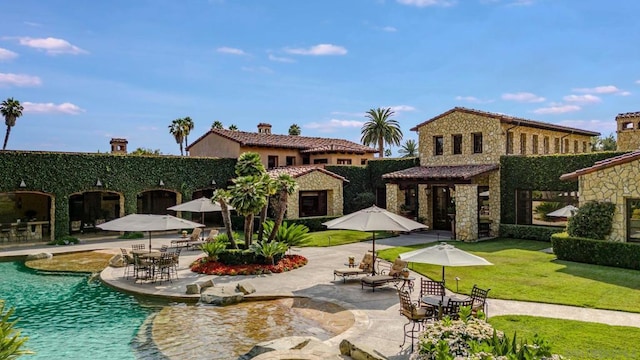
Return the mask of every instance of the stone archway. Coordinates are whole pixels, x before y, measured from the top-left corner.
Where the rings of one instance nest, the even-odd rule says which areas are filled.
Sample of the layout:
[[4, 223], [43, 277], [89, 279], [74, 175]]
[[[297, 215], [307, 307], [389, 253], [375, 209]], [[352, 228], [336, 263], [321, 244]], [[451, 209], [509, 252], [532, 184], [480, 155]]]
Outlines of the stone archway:
[[121, 217], [124, 213], [123, 208], [123, 203], [124, 199], [122, 194], [114, 191], [85, 191], [71, 194], [69, 198], [69, 225], [70, 233], [86, 233], [100, 231], [96, 226], [113, 219]]
[[137, 194], [137, 202], [136, 213], [141, 214], [151, 214], [166, 215], [164, 214], [176, 215], [175, 211], [166, 210], [167, 208], [175, 205], [182, 200], [182, 195], [177, 191], [166, 189], [154, 189], [144, 191]]
[[51, 239], [53, 232], [53, 221], [55, 214], [54, 195], [48, 193], [36, 191], [11, 191], [13, 192], [0, 193], [0, 221], [6, 229], [5, 236], [1, 239], [4, 241], [41, 241]]

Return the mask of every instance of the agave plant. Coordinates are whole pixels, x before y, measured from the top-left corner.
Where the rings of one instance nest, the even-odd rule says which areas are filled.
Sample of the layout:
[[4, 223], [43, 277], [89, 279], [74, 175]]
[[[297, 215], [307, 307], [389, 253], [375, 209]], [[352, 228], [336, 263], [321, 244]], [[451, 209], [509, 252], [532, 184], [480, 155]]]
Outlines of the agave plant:
[[274, 260], [276, 256], [282, 255], [287, 251], [288, 247], [285, 243], [274, 241], [270, 242], [266, 241], [259, 241], [250, 245], [250, 251], [254, 252], [258, 256], [264, 257], [266, 262], [274, 266]]
[[228, 243], [225, 239], [221, 239], [215, 238], [217, 240], [204, 243], [204, 244], [200, 245], [200, 248], [207, 256], [208, 261], [217, 261], [219, 254], [226, 250]]
[[[274, 240], [280, 242], [285, 243], [289, 248], [295, 246], [299, 246], [305, 243], [309, 238], [308, 231], [309, 233], [309, 228], [305, 225], [293, 223], [289, 225], [286, 221], [277, 230]], [[263, 226], [265, 236], [271, 233], [274, 226], [275, 225], [273, 221], [266, 221]]]
[[12, 316], [14, 312], [14, 308], [5, 309], [5, 305], [4, 301], [0, 300], [0, 359], [15, 359], [22, 355], [33, 354], [33, 352], [24, 348], [25, 344], [28, 339], [26, 336], [21, 336], [21, 333], [15, 326], [18, 320], [12, 320]]

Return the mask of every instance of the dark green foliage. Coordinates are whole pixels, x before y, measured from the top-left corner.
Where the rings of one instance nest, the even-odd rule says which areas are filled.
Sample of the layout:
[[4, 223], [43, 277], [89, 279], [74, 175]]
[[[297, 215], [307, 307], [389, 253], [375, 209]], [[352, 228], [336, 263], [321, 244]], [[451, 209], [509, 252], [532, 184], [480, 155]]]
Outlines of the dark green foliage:
[[370, 207], [375, 204], [375, 194], [371, 192], [364, 192], [356, 195], [351, 205], [352, 205], [355, 211], [363, 209]]
[[125, 233], [119, 236], [118, 238], [121, 239], [137, 239], [144, 238], [145, 236], [143, 232], [125, 232]]
[[287, 219], [287, 222], [291, 224], [297, 224], [306, 226], [310, 232], [323, 231], [328, 229], [321, 223], [323, 223], [334, 219], [340, 216], [329, 216], [325, 217], [310, 217], [295, 219]]
[[67, 235], [60, 237], [47, 243], [49, 245], [72, 245], [77, 244], [79, 243], [79, 239], [75, 237]]
[[[158, 189], [158, 183], [161, 178], [165, 185], [161, 188], [180, 192], [189, 199], [194, 191], [211, 187], [211, 180], [223, 187], [234, 175], [235, 159], [199, 158], [168, 156], [136, 156], [93, 153], [65, 153], [14, 151], [0, 152], [0, 167], [3, 171], [3, 177], [0, 183], [0, 192], [14, 191], [23, 179], [27, 186], [24, 190], [41, 192], [55, 195], [55, 239], [69, 233], [69, 198], [71, 194], [87, 191], [111, 191], [123, 194], [125, 198], [125, 214], [137, 213], [137, 194], [147, 190]], [[103, 188], [95, 188], [97, 178], [101, 180]]]
[[420, 166], [418, 158], [399, 158], [397, 159], [377, 159], [369, 161], [367, 167], [369, 171], [369, 179], [371, 185], [371, 189], [381, 188], [385, 187], [385, 182], [382, 178], [382, 175], [393, 172], [413, 167]]
[[501, 224], [515, 224], [515, 195], [517, 189], [547, 191], [578, 191], [578, 181], [560, 181], [560, 175], [591, 166], [598, 161], [620, 155], [625, 152], [598, 152], [596, 153], [561, 155], [537, 156], [524, 157], [518, 156], [502, 156], [500, 162], [501, 180]]
[[545, 201], [535, 207], [534, 212], [541, 219], [545, 221], [549, 221], [554, 219], [550, 217], [547, 217], [547, 214], [563, 207], [563, 203], [550, 201]]
[[218, 254], [218, 261], [224, 264], [229, 265], [243, 265], [257, 263], [257, 261], [255, 253], [249, 250], [244, 250], [230, 249], [222, 252]]
[[14, 318], [14, 308], [5, 308], [5, 304], [4, 300], [0, 300], [0, 359], [14, 360], [23, 355], [33, 354], [32, 351], [25, 349], [25, 344], [28, 339], [28, 337], [21, 335], [21, 331], [15, 327], [19, 320]]
[[611, 233], [615, 204], [608, 202], [601, 202], [591, 201], [582, 205], [574, 215], [569, 220], [567, 230], [570, 236], [597, 239], [605, 239], [607, 235]]
[[[293, 223], [289, 224], [286, 220], [277, 230], [277, 232], [274, 241], [282, 243], [287, 245], [287, 248], [295, 246], [300, 246], [309, 240], [309, 228], [305, 225]], [[266, 221], [263, 230], [265, 235], [269, 234], [272, 232], [274, 225], [274, 221]]]
[[500, 237], [505, 238], [521, 239], [543, 241], [550, 242], [553, 234], [564, 232], [564, 227], [552, 227], [546, 226], [524, 225], [500, 224]]
[[572, 237], [566, 233], [556, 234], [552, 236], [552, 244], [554, 252], [560, 260], [571, 261], [599, 265], [631, 269], [640, 270], [640, 244], [623, 242], [615, 242], [576, 237]]

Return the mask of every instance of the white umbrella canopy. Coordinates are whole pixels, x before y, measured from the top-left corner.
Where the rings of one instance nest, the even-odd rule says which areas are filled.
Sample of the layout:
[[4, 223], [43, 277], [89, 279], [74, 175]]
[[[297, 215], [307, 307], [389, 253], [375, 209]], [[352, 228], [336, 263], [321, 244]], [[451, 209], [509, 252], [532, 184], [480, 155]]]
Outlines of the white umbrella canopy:
[[132, 231], [149, 232], [149, 247], [151, 250], [151, 231], [177, 230], [178, 229], [204, 227], [204, 225], [199, 223], [194, 222], [168, 215], [142, 214], [131, 214], [96, 226], [102, 230], [113, 231]]
[[552, 212], [549, 213], [545, 216], [556, 217], [564, 217], [568, 218], [573, 216], [578, 209], [578, 208], [572, 205], [568, 205]]
[[329, 229], [341, 229], [350, 230], [369, 231], [373, 232], [373, 236], [372, 240], [374, 259], [375, 257], [375, 231], [410, 231], [418, 229], [424, 229], [429, 228], [423, 224], [385, 210], [374, 205], [374, 206], [331, 220], [322, 224]]
[[[202, 197], [197, 199], [196, 199], [180, 204], [167, 208], [167, 210], [197, 212], [201, 213], [201, 221], [204, 225], [204, 212], [216, 212], [222, 210], [220, 204], [206, 197]], [[230, 205], [228, 205], [229, 210], [234, 210], [234, 208]], [[202, 235], [203, 240], [205, 235], [203, 230]]]

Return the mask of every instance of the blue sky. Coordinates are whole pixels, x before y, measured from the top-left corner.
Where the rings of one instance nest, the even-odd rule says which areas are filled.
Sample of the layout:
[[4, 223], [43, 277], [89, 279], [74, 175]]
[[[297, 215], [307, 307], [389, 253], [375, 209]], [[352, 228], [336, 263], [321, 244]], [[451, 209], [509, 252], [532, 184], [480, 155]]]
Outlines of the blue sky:
[[159, 149], [166, 154], [179, 154], [179, 148], [167, 130], [172, 119], [191, 116], [196, 126], [189, 138], [193, 140], [207, 131], [214, 120], [252, 132], [260, 121], [273, 124], [273, 132], [285, 134], [293, 122], [302, 127], [302, 135], [344, 138], [358, 142], [365, 111], [378, 107], [393, 107], [406, 139], [418, 138], [408, 129], [453, 107], [462, 106], [597, 131], [605, 135], [615, 132], [615, 116], [621, 112], [640, 111], [640, 49], [638, 45], [640, 2], [629, 0], [612, 1], [570, 0], [243, 0], [150, 0], [120, 1], [22, 0], [3, 3], [3, 20], [0, 24], [0, 98], [14, 97], [22, 102], [26, 110], [12, 130], [7, 149], [71, 151], [108, 151], [110, 137], [127, 137], [130, 149], [141, 147]]

